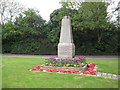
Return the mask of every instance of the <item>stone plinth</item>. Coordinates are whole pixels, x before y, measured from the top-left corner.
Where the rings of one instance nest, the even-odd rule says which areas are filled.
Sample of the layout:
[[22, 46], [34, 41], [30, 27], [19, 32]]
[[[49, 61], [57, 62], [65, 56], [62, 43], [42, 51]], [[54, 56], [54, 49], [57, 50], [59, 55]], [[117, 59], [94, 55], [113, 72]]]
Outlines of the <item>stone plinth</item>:
[[48, 70], [53, 69], [62, 70], [75, 71], [85, 71], [87, 67], [87, 65], [86, 65], [82, 67], [63, 67], [51, 66], [41, 66], [40, 65], [41, 69]]
[[61, 28], [60, 39], [58, 46], [58, 57], [64, 58], [62, 57], [67, 58], [73, 58], [75, 55], [75, 46], [73, 42], [73, 39], [71, 25], [71, 21], [69, 16], [64, 16], [62, 20]]
[[60, 57], [63, 58], [61, 57], [68, 58], [73, 58], [75, 55], [75, 47], [73, 43], [59, 43], [58, 46], [58, 57]]

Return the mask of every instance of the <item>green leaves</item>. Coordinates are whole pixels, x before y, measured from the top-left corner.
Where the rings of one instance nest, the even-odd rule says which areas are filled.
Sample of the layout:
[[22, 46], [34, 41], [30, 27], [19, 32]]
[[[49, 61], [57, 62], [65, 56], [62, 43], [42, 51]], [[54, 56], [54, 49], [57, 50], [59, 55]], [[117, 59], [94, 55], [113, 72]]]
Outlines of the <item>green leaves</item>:
[[[54, 10], [50, 15], [50, 21], [46, 23], [47, 22], [41, 18], [43, 17], [40, 16], [38, 11], [33, 9], [29, 9], [22, 13], [17, 16], [13, 22], [6, 22], [4, 26], [3, 27], [2, 32], [3, 52], [19, 53], [26, 54], [57, 54], [56, 51], [57, 51], [57, 47], [59, 40], [61, 25], [61, 21], [64, 15], [69, 15], [71, 18], [72, 29], [74, 42], [76, 47], [76, 54], [85, 54], [89, 55], [98, 54], [108, 54], [112, 54], [117, 53], [117, 46], [119, 46], [118, 42], [117, 41], [118, 35], [117, 37], [118, 31], [113, 22], [109, 22], [110, 18], [107, 15], [107, 4], [104, 2], [82, 2], [84, 3], [79, 2], [79, 4], [75, 3], [75, 5], [80, 5], [78, 6], [79, 8], [78, 9], [74, 9], [70, 7], [70, 4], [67, 4], [61, 8]], [[71, 5], [75, 6], [72, 2]]]
[[43, 27], [45, 22], [42, 18], [38, 13], [38, 12], [32, 9], [28, 9], [28, 11], [26, 11], [22, 14], [25, 14], [19, 17], [15, 19], [17, 20], [14, 22], [17, 28], [15, 29], [18, 29], [25, 34], [25, 37], [27, 35], [28, 37], [28, 34], [32, 35], [36, 35], [41, 33], [42, 30], [43, 32]]
[[73, 15], [77, 13], [77, 10], [72, 9], [68, 8], [64, 9], [64, 7], [62, 7], [62, 8], [54, 10], [50, 15], [50, 21], [49, 24], [50, 24], [49, 28], [50, 26], [49, 31], [47, 34], [49, 39], [53, 44], [54, 42], [54, 45], [56, 48], [59, 41], [60, 32], [61, 28], [61, 21], [63, 17], [65, 14], [63, 13], [67, 12], [69, 16], [73, 17]]
[[[99, 27], [102, 23], [102, 25], [107, 25], [105, 23], [107, 22], [106, 18], [107, 14], [106, 9], [108, 8], [105, 7], [105, 3], [101, 2], [97, 3], [99, 2], [84, 2], [83, 4], [82, 2], [80, 9], [79, 7], [78, 14], [73, 16], [75, 16], [73, 19], [73, 21], [77, 21], [75, 22], [80, 26], [78, 27], [77, 25], [78, 28], [83, 27], [84, 29], [89, 28], [91, 29], [89, 30], [93, 30], [98, 27], [101, 28], [102, 27]], [[81, 30], [83, 30], [82, 28]]]
[[[49, 44], [48, 41], [43, 42], [46, 37], [46, 33], [44, 29], [45, 22], [42, 18], [38, 13], [38, 12], [32, 9], [28, 9], [28, 10], [21, 14], [20, 16], [16, 17], [14, 22], [6, 22], [6, 23], [2, 30], [3, 32], [3, 52], [7, 52], [8, 49], [6, 48], [11, 48], [8, 50], [11, 50], [10, 52], [15, 53], [22, 53], [27, 54], [29, 53], [34, 54], [32, 53], [38, 54], [40, 51], [44, 46], [45, 45], [42, 45], [47, 43], [48, 45], [46, 45], [46, 46], [50, 45]], [[7, 46], [8, 45], [10, 46]], [[12, 50], [11, 49], [12, 47]]]

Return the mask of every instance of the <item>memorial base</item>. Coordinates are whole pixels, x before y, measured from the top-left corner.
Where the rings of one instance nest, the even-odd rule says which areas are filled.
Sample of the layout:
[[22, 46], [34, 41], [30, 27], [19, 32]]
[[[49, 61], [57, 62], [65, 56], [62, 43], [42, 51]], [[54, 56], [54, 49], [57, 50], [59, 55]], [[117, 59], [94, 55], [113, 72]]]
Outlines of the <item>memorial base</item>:
[[58, 57], [63, 58], [61, 57], [67, 58], [71, 58], [75, 57], [75, 47], [74, 43], [59, 43], [58, 46]]

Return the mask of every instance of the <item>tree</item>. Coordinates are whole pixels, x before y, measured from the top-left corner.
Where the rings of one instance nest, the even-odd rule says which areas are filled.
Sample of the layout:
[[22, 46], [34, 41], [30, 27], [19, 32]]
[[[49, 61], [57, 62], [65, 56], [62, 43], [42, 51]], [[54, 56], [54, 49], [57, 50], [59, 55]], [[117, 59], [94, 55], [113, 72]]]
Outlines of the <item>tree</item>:
[[33, 9], [28, 9], [27, 11], [23, 12], [23, 16], [21, 13], [20, 17], [16, 17], [14, 24], [16, 27], [15, 29], [19, 31], [21, 31], [21, 34], [22, 32], [24, 36], [30, 36], [31, 38], [32, 34], [34, 37], [34, 35], [39, 36], [41, 33], [41, 36], [44, 31], [43, 26], [44, 28], [45, 20], [43, 20], [41, 16], [40, 16], [38, 11]]
[[116, 29], [114, 24], [110, 22], [109, 21], [109, 17], [106, 15], [108, 14], [107, 11], [108, 4], [107, 4], [104, 2], [84, 2], [80, 5], [82, 6], [78, 9], [78, 14], [76, 15], [74, 15], [73, 19], [74, 23], [71, 25], [73, 25], [73, 29], [76, 30], [75, 36], [78, 35], [76, 36], [80, 35], [78, 36], [82, 35], [79, 33], [83, 33], [83, 36], [80, 37], [83, 38], [81, 42], [79, 39], [79, 37], [76, 37], [75, 39], [77, 43], [80, 42], [81, 44], [81, 45], [85, 46], [90, 44], [91, 45], [86, 47], [95, 47], [92, 49], [96, 48], [96, 49], [101, 51], [104, 52], [105, 50], [105, 46], [106, 48], [105, 44], [106, 44], [109, 39], [110, 41], [110, 37], [113, 36], [113, 33], [110, 32], [114, 32], [115, 28]]
[[[13, 22], [11, 21], [5, 23], [5, 25], [2, 30], [3, 30], [2, 37], [3, 35], [2, 41], [3, 39], [3, 52], [20, 53], [30, 53], [32, 54], [34, 52], [38, 53], [38, 51], [42, 48], [44, 48], [40, 46], [44, 46], [43, 45], [48, 42], [44, 41], [46, 42], [43, 41], [46, 40], [46, 33], [44, 29], [45, 22], [36, 10], [32, 9], [28, 9], [17, 17], [15, 19]], [[28, 47], [27, 48], [23, 50], [24, 47]], [[39, 48], [37, 51], [36, 48]]]
[[50, 26], [48, 34], [48, 38], [49, 38], [51, 42], [56, 43], [54, 45], [56, 48], [59, 41], [59, 38], [61, 26], [61, 21], [63, 17], [65, 14], [66, 11], [68, 13], [66, 14], [72, 17], [75, 13], [76, 15], [77, 11], [77, 10], [66, 8], [65, 10], [63, 6], [62, 8], [54, 10], [50, 15], [49, 28]]
[[116, 19], [117, 17], [116, 23], [117, 21], [117, 27], [120, 28], [120, 3], [119, 1], [117, 7], [114, 12], [116, 13], [117, 11], [117, 13], [116, 17], [117, 15]]
[[22, 5], [21, 5], [17, 2], [13, 0], [0, 0], [0, 18], [1, 20], [0, 21], [1, 25], [5, 24], [6, 21], [10, 21], [14, 20], [14, 18], [24, 11], [24, 9]]
[[61, 0], [60, 3], [61, 4], [63, 8], [76, 9], [76, 10], [79, 9], [83, 1], [81, 0]]
[[24, 38], [29, 37], [33, 37], [35, 35], [36, 37], [40, 37], [44, 32], [44, 29], [43, 28], [45, 23], [45, 19], [44, 21], [41, 16], [40, 16], [38, 12], [32, 9], [28, 9], [28, 10], [23, 12], [23, 14], [20, 14], [19, 17], [16, 17], [14, 22], [10, 21], [6, 23], [5, 24], [4, 28], [3, 29], [3, 39], [6, 39], [8, 35], [10, 37], [12, 36], [10, 35], [15, 36], [20, 35], [22, 39], [23, 36]]
[[74, 18], [75, 24], [74, 22], [74, 27], [75, 29], [78, 28], [78, 30], [86, 30], [84, 29], [94, 30], [96, 33], [97, 37], [97, 41], [100, 42], [101, 42], [103, 35], [103, 34], [105, 30], [110, 30], [110, 23], [108, 22], [107, 13], [106, 8], [107, 10], [106, 4], [102, 2], [85, 2], [83, 3], [82, 4], [80, 9], [79, 7], [78, 14], [79, 15], [75, 15]]

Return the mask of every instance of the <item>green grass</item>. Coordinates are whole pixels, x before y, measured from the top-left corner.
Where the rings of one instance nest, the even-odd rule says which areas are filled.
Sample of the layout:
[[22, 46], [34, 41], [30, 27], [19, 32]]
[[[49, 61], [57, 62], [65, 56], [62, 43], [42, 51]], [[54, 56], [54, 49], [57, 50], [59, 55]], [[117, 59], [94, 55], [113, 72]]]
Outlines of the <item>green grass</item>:
[[[3, 57], [3, 76], [2, 80], [3, 80], [2, 84], [3, 88], [118, 88], [118, 80], [105, 78], [99, 77], [87, 76], [81, 75], [65, 74], [53, 73], [47, 72], [29, 71], [28, 69], [34, 68], [36, 66], [40, 65], [44, 63], [44, 60], [39, 58], [23, 58], [7, 57]], [[106, 66], [102, 67], [102, 61], [99, 60], [98, 62], [95, 60], [89, 60], [87, 61], [92, 62], [98, 64], [98, 67], [100, 64], [100, 70], [104, 71], [104, 67], [105, 68], [108, 68], [109, 65]], [[106, 62], [106, 64], [109, 60], [105, 60], [104, 63]], [[113, 73], [114, 73], [111, 68], [110, 72]], [[111, 64], [114, 60], [110, 60]], [[110, 69], [106, 69], [105, 71], [108, 70]]]
[[103, 72], [115, 74], [118, 74], [118, 59], [108, 59], [110, 60], [106, 59], [88, 59], [87, 61], [91, 63], [92, 63], [96, 64], [98, 68], [97, 69], [98, 72]]

